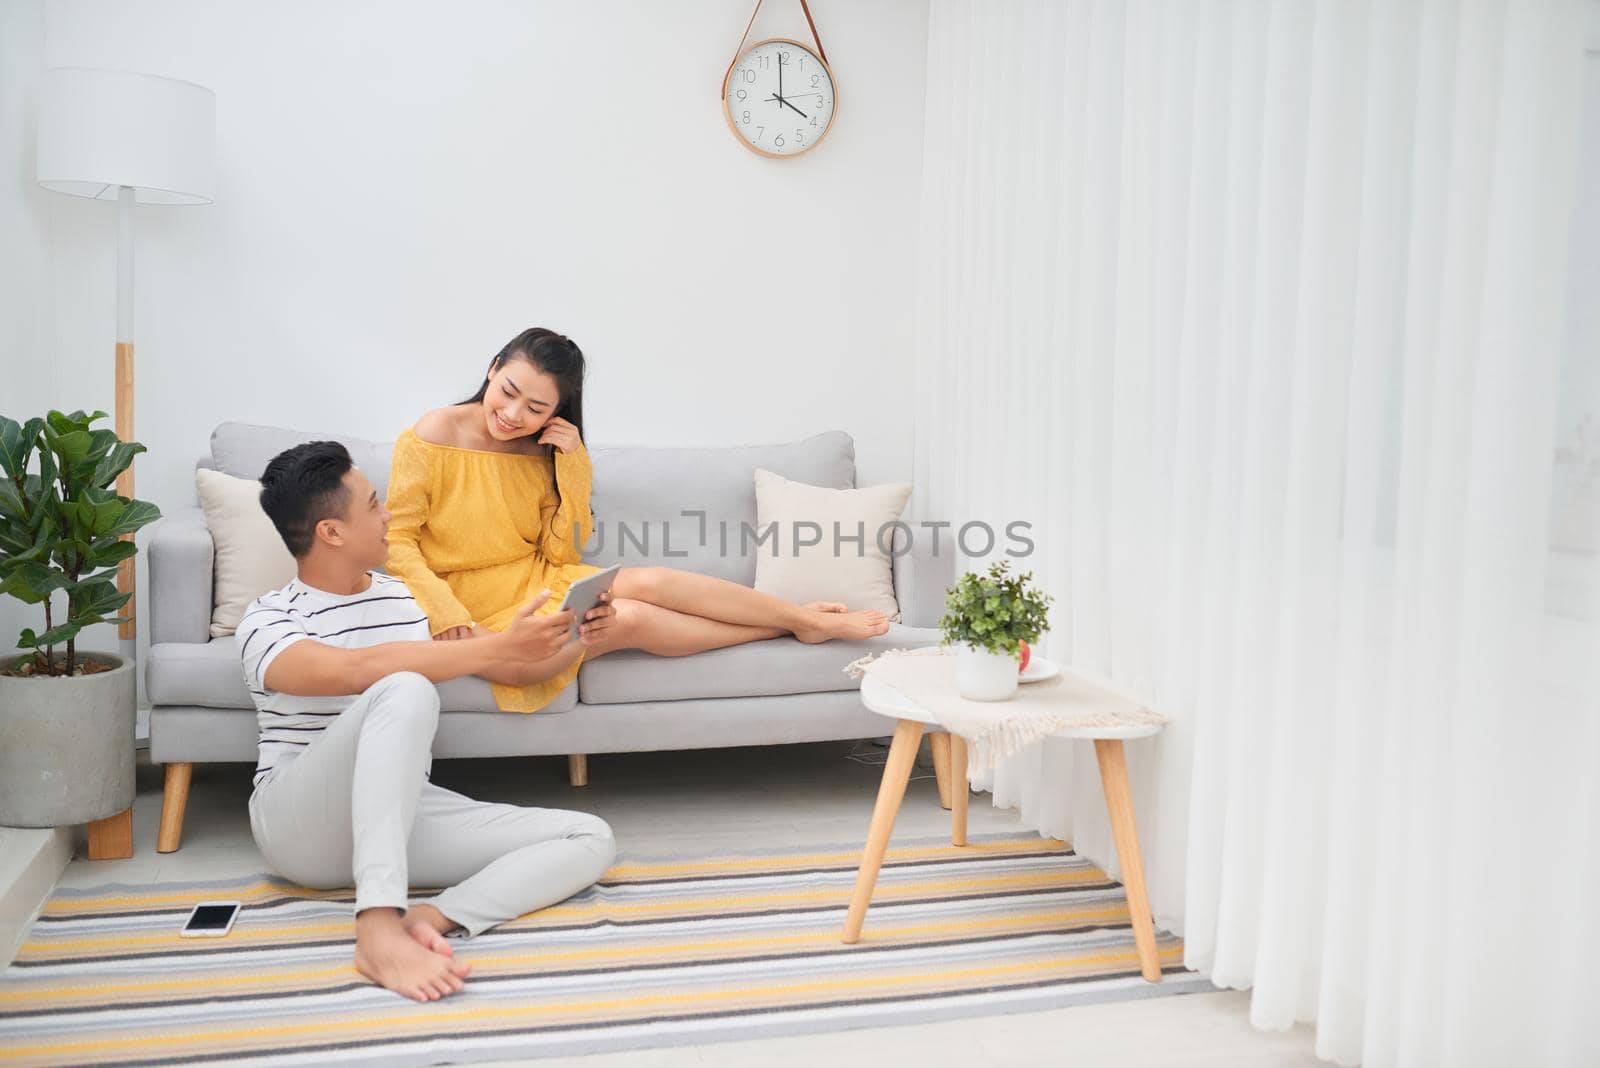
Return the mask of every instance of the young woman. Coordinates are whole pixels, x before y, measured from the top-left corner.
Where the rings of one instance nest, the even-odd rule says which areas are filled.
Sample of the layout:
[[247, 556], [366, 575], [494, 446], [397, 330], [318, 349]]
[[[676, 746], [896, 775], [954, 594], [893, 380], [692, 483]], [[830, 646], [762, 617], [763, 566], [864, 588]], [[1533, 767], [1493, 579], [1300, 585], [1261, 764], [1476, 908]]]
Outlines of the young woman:
[[[390, 513], [388, 571], [403, 580], [427, 616], [435, 640], [470, 638], [506, 628], [518, 607], [548, 588], [550, 595], [537, 614], [555, 613], [571, 582], [601, 569], [581, 562], [580, 547], [592, 536], [591, 465], [582, 437], [583, 354], [571, 339], [536, 327], [518, 334], [495, 356], [477, 393], [458, 404], [429, 411], [396, 440], [386, 505]], [[595, 611], [581, 625], [584, 636], [547, 659], [526, 663], [513, 681], [492, 683], [496, 704], [505, 711], [539, 711], [574, 679], [582, 659], [625, 647], [674, 656], [789, 634], [812, 644], [836, 638], [863, 639], [887, 632], [889, 621], [881, 611], [850, 611], [836, 602], [794, 603], [729, 581], [664, 566], [629, 566], [619, 571], [608, 598], [612, 611]]]

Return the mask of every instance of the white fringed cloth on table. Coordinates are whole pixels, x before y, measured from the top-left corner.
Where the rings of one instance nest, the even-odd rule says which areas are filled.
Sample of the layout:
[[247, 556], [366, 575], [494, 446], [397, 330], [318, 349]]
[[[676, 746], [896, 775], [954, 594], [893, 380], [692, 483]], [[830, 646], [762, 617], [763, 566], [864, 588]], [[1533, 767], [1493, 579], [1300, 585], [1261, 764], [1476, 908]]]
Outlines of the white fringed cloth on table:
[[934, 721], [968, 741], [970, 773], [990, 772], [998, 761], [1053, 733], [1076, 728], [1158, 726], [1166, 724], [1166, 716], [1064, 667], [1054, 678], [1020, 685], [1014, 698], [992, 703], [961, 698], [956, 685], [956, 649], [942, 646], [924, 648], [891, 650], [858, 659], [845, 667], [846, 673], [857, 678], [868, 675], [891, 686], [928, 713]]

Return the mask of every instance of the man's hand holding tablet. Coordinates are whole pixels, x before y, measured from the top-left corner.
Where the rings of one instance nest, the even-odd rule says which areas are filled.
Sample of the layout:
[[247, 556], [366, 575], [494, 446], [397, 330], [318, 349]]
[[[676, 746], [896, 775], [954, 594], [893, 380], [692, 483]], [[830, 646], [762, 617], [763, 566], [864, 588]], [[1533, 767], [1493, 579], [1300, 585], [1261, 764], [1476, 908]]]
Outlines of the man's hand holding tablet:
[[539, 615], [535, 613], [550, 597], [549, 591], [545, 589], [518, 608], [515, 616], [499, 637], [517, 660], [542, 660], [554, 655], [565, 646], [572, 623], [571, 614], [559, 611], [553, 614]]

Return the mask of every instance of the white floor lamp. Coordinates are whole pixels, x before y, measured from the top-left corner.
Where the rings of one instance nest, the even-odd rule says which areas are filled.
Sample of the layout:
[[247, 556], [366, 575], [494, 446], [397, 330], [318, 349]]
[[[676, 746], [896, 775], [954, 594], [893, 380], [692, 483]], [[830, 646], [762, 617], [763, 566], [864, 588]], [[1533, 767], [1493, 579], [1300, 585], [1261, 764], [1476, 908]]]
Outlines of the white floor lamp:
[[[71, 195], [118, 202], [117, 324], [115, 350], [115, 431], [122, 440], [134, 439], [134, 337], [133, 324], [134, 204], [210, 204], [214, 180], [215, 98], [211, 90], [189, 82], [132, 72], [86, 68], [58, 68], [45, 71], [40, 87], [37, 144], [36, 180], [45, 188]], [[131, 809], [90, 825], [90, 856], [95, 859], [132, 855]], [[119, 568], [118, 591], [132, 593], [135, 588], [134, 558], [128, 558]], [[132, 640], [136, 634], [135, 600], [130, 598], [123, 613], [132, 618], [118, 630], [120, 639]], [[132, 465], [118, 477], [117, 492], [124, 497], [134, 496], [134, 473]]]

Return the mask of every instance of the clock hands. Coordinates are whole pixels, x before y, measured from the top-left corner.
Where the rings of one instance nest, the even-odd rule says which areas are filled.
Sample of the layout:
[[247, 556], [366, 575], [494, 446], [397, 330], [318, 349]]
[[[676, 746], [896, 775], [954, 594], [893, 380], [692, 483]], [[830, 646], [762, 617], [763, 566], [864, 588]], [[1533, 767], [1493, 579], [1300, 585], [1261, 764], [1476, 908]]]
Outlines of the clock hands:
[[810, 117], [802, 111], [783, 96], [782, 86], [783, 86], [782, 72], [785, 65], [784, 59], [785, 53], [779, 52], [778, 59], [779, 85], [775, 94], [767, 99], [775, 101], [782, 107], [788, 107], [804, 118]]
[[771, 101], [776, 101], [779, 105], [788, 107], [804, 118], [810, 117], [806, 113], [802, 111], [788, 100], [777, 94], [775, 94], [767, 99]]

